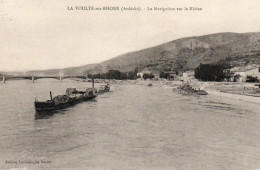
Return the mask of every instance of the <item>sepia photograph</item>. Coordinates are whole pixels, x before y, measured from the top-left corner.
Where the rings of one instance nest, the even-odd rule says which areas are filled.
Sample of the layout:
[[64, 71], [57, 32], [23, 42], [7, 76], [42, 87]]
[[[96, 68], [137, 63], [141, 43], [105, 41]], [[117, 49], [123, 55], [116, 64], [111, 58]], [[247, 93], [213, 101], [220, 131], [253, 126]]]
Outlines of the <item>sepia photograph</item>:
[[0, 170], [260, 170], [260, 0], [83, 0], [0, 0]]

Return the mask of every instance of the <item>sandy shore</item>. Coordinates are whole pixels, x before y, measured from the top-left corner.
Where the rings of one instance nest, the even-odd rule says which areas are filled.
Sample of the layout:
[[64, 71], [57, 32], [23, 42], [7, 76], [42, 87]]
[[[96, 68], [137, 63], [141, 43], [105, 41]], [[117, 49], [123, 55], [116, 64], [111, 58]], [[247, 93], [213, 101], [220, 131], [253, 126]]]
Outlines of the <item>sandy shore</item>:
[[260, 97], [251, 96], [239, 94], [224, 92], [222, 92], [214, 90], [207, 90], [208, 94], [213, 95], [229, 98], [237, 100], [240, 100], [252, 103], [260, 104]]

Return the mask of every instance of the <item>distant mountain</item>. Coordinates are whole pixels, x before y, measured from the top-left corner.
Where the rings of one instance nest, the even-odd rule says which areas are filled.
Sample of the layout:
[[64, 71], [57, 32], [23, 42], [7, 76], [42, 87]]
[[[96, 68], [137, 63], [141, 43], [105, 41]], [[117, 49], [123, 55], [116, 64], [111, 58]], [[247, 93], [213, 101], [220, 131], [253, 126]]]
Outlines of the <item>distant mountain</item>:
[[41, 71], [35, 71], [27, 72], [27, 74], [61, 75], [60, 74], [66, 75], [85, 75], [89, 73], [97, 73], [106, 72], [112, 69], [119, 70], [123, 72], [127, 72], [135, 69], [144, 70], [142, 69], [157, 71], [188, 70], [196, 68], [201, 63], [228, 63], [232, 66], [242, 66], [252, 64], [260, 64], [260, 32], [256, 33], [220, 33], [201, 36], [184, 38], [165, 43], [157, 46], [121, 55], [109, 60], [103, 62], [99, 64], [93, 64], [77, 67], [62, 69], [57, 69]]
[[121, 55], [97, 65], [96, 67], [87, 72], [105, 72], [111, 69], [116, 69], [125, 72], [133, 70], [137, 67], [140, 70], [144, 69], [149, 70], [163, 71], [178, 70], [188, 70], [196, 68], [201, 63], [214, 63], [223, 62], [228, 63], [232, 66], [238, 66], [252, 64], [260, 64], [260, 33], [245, 33], [241, 34], [235, 33], [220, 33], [195, 37], [184, 38], [172, 41], [161, 45], [146, 49]]

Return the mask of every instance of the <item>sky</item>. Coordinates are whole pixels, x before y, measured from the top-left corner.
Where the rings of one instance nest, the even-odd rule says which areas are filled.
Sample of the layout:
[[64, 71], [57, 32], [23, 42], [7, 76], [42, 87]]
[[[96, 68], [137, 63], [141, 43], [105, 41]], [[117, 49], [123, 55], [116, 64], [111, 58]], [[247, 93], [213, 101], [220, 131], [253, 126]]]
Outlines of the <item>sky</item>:
[[[0, 71], [17, 71], [40, 70], [46, 69], [71, 67], [94, 63], [98, 63], [128, 52], [139, 50], [157, 45], [180, 38], [194, 36], [223, 32], [235, 32], [239, 33], [248, 32], [260, 32], [260, 0], [181, 0], [55, 0], [0, 0]], [[76, 10], [74, 6], [88, 6], [101, 7], [106, 6], [131, 7], [141, 7], [143, 11], [98, 11]], [[170, 11], [166, 12], [158, 11], [148, 11], [147, 7], [153, 8], [156, 7], [173, 8], [196, 7], [202, 8], [202, 11]], [[67, 10], [72, 6], [75, 10]]]

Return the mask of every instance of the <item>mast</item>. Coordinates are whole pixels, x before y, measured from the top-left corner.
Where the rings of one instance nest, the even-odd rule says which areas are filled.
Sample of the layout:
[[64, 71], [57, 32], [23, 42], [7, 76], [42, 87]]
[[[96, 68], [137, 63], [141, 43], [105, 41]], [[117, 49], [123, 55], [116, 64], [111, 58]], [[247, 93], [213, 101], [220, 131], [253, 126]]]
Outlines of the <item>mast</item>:
[[92, 88], [94, 88], [94, 78], [92, 78]]

